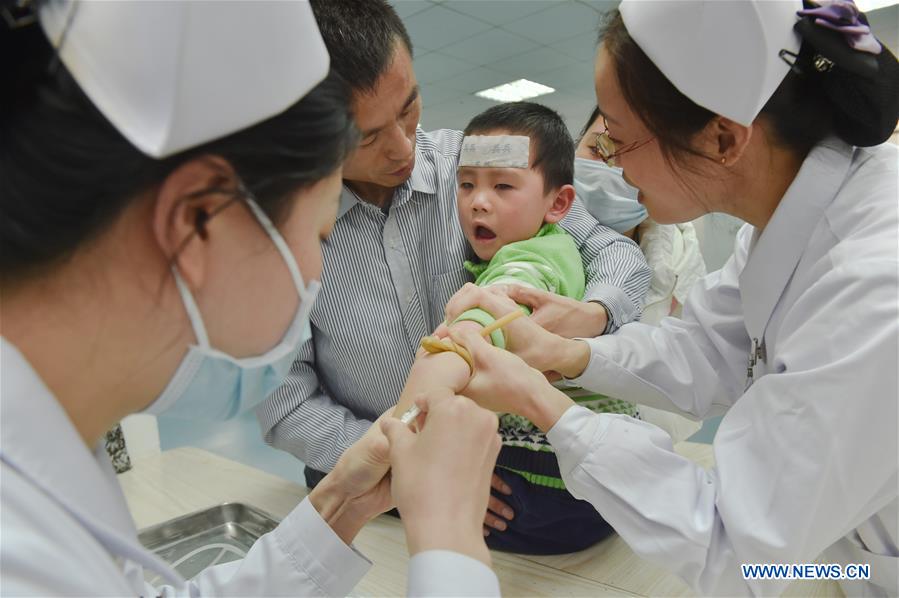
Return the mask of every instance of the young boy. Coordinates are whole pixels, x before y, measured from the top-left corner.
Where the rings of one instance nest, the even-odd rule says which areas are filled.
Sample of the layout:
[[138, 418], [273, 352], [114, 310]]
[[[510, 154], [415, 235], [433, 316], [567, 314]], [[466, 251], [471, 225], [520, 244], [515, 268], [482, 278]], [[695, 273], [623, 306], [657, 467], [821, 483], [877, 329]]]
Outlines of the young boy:
[[[573, 184], [574, 144], [562, 119], [554, 111], [535, 103], [519, 102], [495, 106], [475, 117], [466, 129], [459, 162], [457, 201], [461, 227], [480, 262], [464, 264], [479, 285], [512, 284], [530, 286], [580, 300], [584, 294], [585, 280], [581, 257], [573, 240], [557, 223], [567, 215], [575, 196]], [[512, 490], [511, 496], [497, 495], [516, 512], [504, 531], [491, 530], [486, 542], [492, 548], [530, 554], [556, 554], [584, 549], [609, 535], [612, 530], [590, 504], [573, 498], [565, 489], [554, 453], [544, 435], [530, 422], [516, 415], [500, 415], [500, 433], [504, 443], [497, 461], [497, 474]], [[456, 393], [466, 385], [470, 372], [468, 363], [454, 352], [418, 355], [395, 413], [399, 417], [418, 395], [444, 386]], [[576, 401], [594, 410], [635, 415], [635, 405], [575, 389], [570, 391]], [[489, 313], [475, 308], [463, 314], [450, 326], [486, 327], [495, 320]], [[503, 348], [506, 342], [500, 329], [490, 335], [493, 344]]]

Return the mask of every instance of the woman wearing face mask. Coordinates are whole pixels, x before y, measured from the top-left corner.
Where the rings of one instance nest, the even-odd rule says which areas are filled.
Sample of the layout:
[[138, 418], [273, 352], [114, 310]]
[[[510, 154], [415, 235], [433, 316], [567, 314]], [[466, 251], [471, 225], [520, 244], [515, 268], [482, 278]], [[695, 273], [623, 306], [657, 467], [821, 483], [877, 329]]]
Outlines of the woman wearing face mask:
[[[185, 417], [223, 420], [254, 406], [280, 383], [308, 331], [321, 268], [320, 243], [334, 223], [343, 160], [357, 141], [344, 84], [328, 74], [328, 56], [306, 3], [45, 3], [39, 7], [3, 1], [0, 32], [7, 82], [0, 93], [0, 278], [3, 300], [0, 466], [2, 470], [2, 593], [10, 595], [345, 595], [371, 564], [348, 545], [365, 522], [396, 504], [402, 513], [412, 557], [409, 592], [498, 594], [480, 528], [488, 497], [489, 475], [499, 447], [495, 416], [460, 397], [430, 397], [421, 403], [428, 415], [419, 435], [393, 420], [373, 429], [346, 452], [332, 473], [271, 533], [259, 539], [244, 560], [210, 568], [188, 582], [142, 546], [100, 440], [107, 429], [128, 414], [176, 412]], [[145, 568], [163, 577], [168, 586], [153, 589], [144, 583]], [[448, 442], [461, 443], [451, 455], [444, 450]]]
[[[899, 215], [896, 147], [886, 143], [899, 118], [899, 63], [871, 34], [865, 19], [850, 1], [803, 7], [799, 2], [685, 0], [678, 2], [624, 0], [603, 30], [595, 71], [597, 102], [607, 127], [600, 146], [603, 160], [621, 167], [655, 222], [685, 222], [714, 210], [745, 219], [733, 256], [723, 268], [694, 286], [681, 319], [667, 318], [658, 327], [634, 322], [609, 335], [587, 340], [560, 339], [521, 317], [508, 326], [508, 344], [519, 356], [493, 348], [475, 335], [453, 335], [472, 352], [476, 374], [464, 392], [492, 409], [522, 414], [546, 432], [555, 449], [566, 486], [577, 497], [590, 501], [637, 553], [676, 572], [701, 595], [780, 594], [791, 579], [756, 577], [742, 565], [828, 563], [848, 595], [899, 595], [897, 420], [899, 321]], [[714, 442], [715, 468], [709, 472], [673, 452], [670, 440], [655, 427], [630, 418], [582, 410], [543, 380], [544, 371], [556, 371], [586, 389], [701, 418], [725, 413]], [[518, 290], [503, 296], [473, 288], [452, 310], [478, 305], [499, 318], [523, 301]], [[538, 309], [546, 306], [541, 295], [529, 294]]]
[[601, 223], [632, 239], [640, 245], [653, 271], [653, 278], [640, 321], [656, 325], [667, 315], [681, 316], [683, 304], [693, 284], [705, 275], [706, 271], [693, 223], [658, 224], [648, 217], [647, 208], [638, 201], [639, 190], [625, 182], [620, 168], [608, 165], [603, 161], [601, 144], [605, 130], [599, 109], [595, 108], [581, 133], [576, 151], [574, 183], [577, 193], [593, 216]]
[[[638, 200], [639, 190], [627, 183], [622, 175], [621, 169], [607, 164], [602, 159], [602, 141], [605, 130], [599, 109], [595, 107], [581, 133], [576, 152], [574, 185], [578, 195], [592, 215], [601, 223], [632, 239], [639, 244], [653, 272], [653, 276], [640, 319], [643, 323], [658, 325], [665, 316], [681, 316], [683, 304], [693, 284], [707, 274], [694, 226], [690, 223], [659, 224], [649, 218], [646, 208]], [[658, 426], [667, 432], [675, 443], [688, 438], [701, 428], [701, 423], [670, 412], [643, 405], [638, 405], [639, 418]]]

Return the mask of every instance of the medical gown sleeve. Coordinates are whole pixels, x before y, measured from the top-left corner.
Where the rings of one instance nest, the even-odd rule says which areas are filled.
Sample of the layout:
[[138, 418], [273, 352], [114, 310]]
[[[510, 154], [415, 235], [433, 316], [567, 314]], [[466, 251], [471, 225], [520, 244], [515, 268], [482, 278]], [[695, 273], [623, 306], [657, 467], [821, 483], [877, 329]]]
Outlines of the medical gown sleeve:
[[[371, 563], [353, 548], [344, 544], [314, 509], [307, 498], [273, 531], [257, 540], [244, 559], [208, 568], [180, 588], [148, 588], [149, 595], [168, 597], [183, 596], [346, 596], [369, 570]], [[410, 559], [408, 590], [409, 596], [500, 596], [498, 581], [492, 570], [481, 562], [467, 556], [450, 551], [432, 550], [417, 554]]]
[[[571, 407], [547, 434], [556, 451], [566, 488], [575, 496], [591, 502], [636, 553], [677, 573], [701, 595], [780, 594], [789, 581], [748, 581], [742, 578], [741, 563], [812, 563], [821, 552], [895, 499], [897, 479], [897, 338], [899, 327], [895, 260], [878, 263], [859, 261], [826, 272], [785, 314], [770, 372], [757, 380], [725, 415], [714, 442], [716, 467], [710, 472], [673, 452], [669, 437], [656, 427], [634, 419]], [[606, 369], [621, 380], [627, 374], [635, 387], [674, 388], [673, 399], [690, 401], [690, 368], [701, 367], [704, 376], [724, 366], [713, 338], [693, 337], [682, 327], [667, 327], [658, 333], [645, 333], [641, 341], [655, 354], [654, 360], [639, 355], [633, 338], [616, 347], [616, 339], [596, 348], [591, 368]], [[659, 364], [664, 354], [681, 368], [675, 373]], [[603, 385], [595, 390], [613, 392]]]
[[353, 548], [344, 544], [336, 534], [325, 522], [306, 498], [271, 532], [259, 538], [243, 559], [207, 568], [181, 588], [164, 587], [155, 589], [151, 595], [160, 595], [164, 597], [187, 596], [346, 596], [370, 568], [371, 563]]
[[586, 389], [646, 405], [702, 419], [722, 414], [741, 395], [745, 385], [749, 352], [751, 343], [744, 324], [738, 275], [745, 263], [751, 229], [747, 227], [740, 231], [734, 254], [721, 270], [710, 274], [696, 282], [685, 306], [682, 318], [664, 318], [657, 327], [636, 322], [625, 326], [614, 334], [583, 340], [591, 346], [591, 359], [585, 372], [571, 382]]
[[429, 550], [414, 555], [410, 561], [407, 596], [470, 596], [485, 597], [500, 596], [500, 588], [495, 574], [489, 567], [477, 560], [456, 552], [441, 550]]

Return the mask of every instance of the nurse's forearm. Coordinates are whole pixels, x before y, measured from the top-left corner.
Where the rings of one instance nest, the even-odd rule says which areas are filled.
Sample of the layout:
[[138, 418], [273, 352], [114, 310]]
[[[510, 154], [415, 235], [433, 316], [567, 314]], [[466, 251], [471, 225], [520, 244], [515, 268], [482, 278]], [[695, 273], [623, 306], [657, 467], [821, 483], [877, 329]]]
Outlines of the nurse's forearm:
[[323, 519], [345, 544], [349, 545], [361, 529], [376, 513], [363, 512], [341, 487], [332, 475], [328, 475], [310, 492], [309, 499], [312, 505]]
[[568, 409], [576, 405], [572, 399], [550, 384], [546, 383], [535, 387], [525, 403], [522, 415], [532, 422], [544, 433], [550, 430]]
[[571, 379], [578, 377], [584, 372], [588, 365], [591, 357], [591, 352], [589, 344], [581, 340], [565, 340], [560, 349], [558, 366], [554, 369], [566, 378]]

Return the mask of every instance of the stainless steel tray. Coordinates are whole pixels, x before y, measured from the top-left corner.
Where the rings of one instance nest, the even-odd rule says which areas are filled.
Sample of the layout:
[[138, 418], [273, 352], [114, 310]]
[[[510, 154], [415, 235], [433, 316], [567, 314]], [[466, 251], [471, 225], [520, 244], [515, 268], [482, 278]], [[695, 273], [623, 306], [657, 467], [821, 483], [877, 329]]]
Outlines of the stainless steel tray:
[[[278, 520], [258, 509], [242, 503], [227, 503], [193, 513], [147, 528], [139, 533], [140, 542], [174, 567], [184, 578], [189, 579], [210, 565], [228, 562], [242, 558], [257, 539], [277, 526]], [[155, 583], [157, 579], [156, 573], [146, 571], [147, 582]]]

